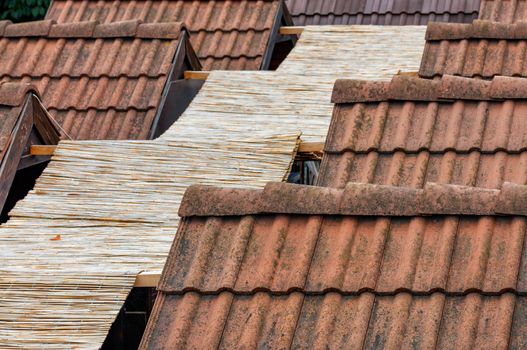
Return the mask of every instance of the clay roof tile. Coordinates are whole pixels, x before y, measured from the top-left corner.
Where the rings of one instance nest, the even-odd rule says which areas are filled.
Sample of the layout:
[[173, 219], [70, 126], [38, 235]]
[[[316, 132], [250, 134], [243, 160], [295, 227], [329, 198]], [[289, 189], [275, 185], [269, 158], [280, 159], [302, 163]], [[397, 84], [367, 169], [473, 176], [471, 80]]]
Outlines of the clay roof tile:
[[51, 28], [49, 33], [49, 37], [66, 38], [88, 38], [93, 36], [95, 27], [99, 24], [97, 21], [87, 21], [85, 22], [64, 23], [58, 24], [54, 24]]
[[25, 37], [46, 36], [49, 34], [51, 26], [56, 23], [54, 20], [41, 20], [43, 21], [26, 22], [6, 25], [3, 36], [8, 37]]
[[29, 83], [2, 82], [0, 85], [0, 105], [11, 106], [20, 106], [26, 98], [27, 93], [32, 91], [38, 95], [36, 87]]

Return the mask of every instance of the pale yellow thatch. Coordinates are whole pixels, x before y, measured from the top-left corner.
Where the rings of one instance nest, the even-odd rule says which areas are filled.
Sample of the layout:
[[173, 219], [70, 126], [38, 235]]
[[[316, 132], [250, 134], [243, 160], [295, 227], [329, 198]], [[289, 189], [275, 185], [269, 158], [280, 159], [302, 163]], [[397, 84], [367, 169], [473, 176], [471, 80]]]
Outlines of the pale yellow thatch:
[[100, 346], [134, 281], [136, 274], [143, 270], [161, 270], [178, 225], [177, 211], [182, 194], [188, 185], [198, 183], [243, 187], [262, 187], [267, 181], [283, 181], [288, 171], [297, 143], [298, 132], [302, 130], [304, 139], [323, 142], [331, 115], [330, 96], [335, 78], [388, 78], [399, 70], [417, 70], [424, 41], [424, 27], [308, 27], [291, 55], [277, 72], [212, 72], [202, 90], [178, 122], [158, 140], [149, 142], [65, 142], [60, 144], [51, 163], [39, 180], [36, 187], [12, 212], [13, 218], [0, 228], [1, 255], [0, 276], [0, 348], [96, 348]]

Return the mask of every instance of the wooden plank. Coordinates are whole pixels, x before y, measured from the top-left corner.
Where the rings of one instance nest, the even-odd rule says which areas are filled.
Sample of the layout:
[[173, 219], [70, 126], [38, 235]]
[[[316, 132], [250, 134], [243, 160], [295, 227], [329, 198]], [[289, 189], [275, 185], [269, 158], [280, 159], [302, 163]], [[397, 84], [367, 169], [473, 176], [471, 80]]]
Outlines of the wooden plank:
[[57, 146], [55, 145], [31, 145], [30, 148], [30, 154], [34, 156], [52, 156]]
[[158, 284], [160, 279], [161, 273], [159, 272], [142, 272], [136, 276], [136, 281], [135, 279], [134, 287], [157, 287]]
[[282, 26], [284, 27], [280, 27], [279, 33], [282, 35], [299, 35], [303, 33], [304, 27], [300, 26]]
[[0, 167], [0, 211], [2, 211], [11, 188], [18, 166], [31, 132], [33, 125], [33, 106], [27, 96], [22, 109], [15, 126], [9, 138], [7, 146], [3, 151]]
[[301, 142], [299, 146], [298, 153], [322, 153], [323, 151], [324, 146], [324, 142]]
[[185, 71], [184, 74], [184, 79], [187, 79], [206, 80], [209, 74], [209, 72], [207, 71]]
[[398, 71], [397, 74], [398, 75], [405, 76], [416, 77], [420, 76], [418, 74], [418, 72], [414, 71], [410, 72]]

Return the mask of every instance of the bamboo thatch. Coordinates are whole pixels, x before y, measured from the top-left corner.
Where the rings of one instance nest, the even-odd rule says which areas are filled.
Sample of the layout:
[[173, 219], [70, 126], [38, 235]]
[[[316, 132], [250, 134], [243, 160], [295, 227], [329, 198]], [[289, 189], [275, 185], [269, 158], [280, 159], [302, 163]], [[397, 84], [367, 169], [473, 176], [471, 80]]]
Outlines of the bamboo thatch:
[[2, 263], [0, 268], [0, 348], [96, 348], [100, 346], [134, 282], [136, 274], [143, 270], [155, 271], [162, 268], [178, 225], [177, 211], [182, 194], [188, 185], [196, 183], [243, 187], [262, 187], [266, 182], [285, 180], [298, 144], [298, 132], [302, 130], [307, 140], [324, 140], [331, 113], [330, 95], [334, 78], [388, 78], [400, 69], [417, 70], [423, 45], [424, 27], [315, 27], [306, 29], [295, 49], [278, 72], [212, 72], [202, 90], [178, 122], [157, 141], [130, 141], [64, 142], [60, 144], [50, 164], [31, 193], [15, 207], [8, 222], [0, 227]]
[[[301, 132], [303, 141], [324, 142], [333, 107], [330, 101], [334, 81], [339, 78], [347, 78], [371, 80], [390, 80], [392, 76], [400, 71], [409, 72], [418, 71], [424, 44], [425, 26], [390, 27], [380, 26], [308, 26], [304, 31], [299, 42], [276, 72], [229, 72], [219, 71], [211, 73], [205, 85], [208, 88], [197, 96], [193, 105], [166, 135], [181, 132], [190, 140], [203, 136], [203, 126], [213, 136], [221, 137], [226, 134], [237, 132], [237, 124], [245, 122], [249, 114], [254, 122], [247, 125], [251, 134], [258, 137], [270, 135], [278, 131], [282, 133]], [[214, 108], [219, 103], [223, 104], [221, 109]]]

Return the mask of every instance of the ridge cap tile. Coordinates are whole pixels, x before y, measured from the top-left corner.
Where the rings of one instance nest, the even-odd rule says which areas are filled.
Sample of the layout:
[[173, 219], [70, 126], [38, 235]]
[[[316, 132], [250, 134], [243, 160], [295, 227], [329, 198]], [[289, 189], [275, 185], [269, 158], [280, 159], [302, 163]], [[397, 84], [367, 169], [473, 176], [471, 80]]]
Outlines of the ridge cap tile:
[[19, 106], [23, 103], [28, 93], [32, 92], [39, 96], [37, 88], [33, 84], [29, 83], [2, 82], [0, 85], [0, 105], [13, 106], [11, 107]]
[[97, 21], [84, 21], [82, 22], [78, 22], [60, 23], [54, 24], [51, 28], [49, 33], [49, 37], [54, 38], [66, 38], [70, 37], [75, 38], [88, 38], [93, 37], [94, 31], [96, 27], [100, 23]]
[[527, 186], [523, 185], [520, 185], [508, 182], [505, 182], [502, 186], [501, 190], [498, 196], [496, 207], [496, 211], [501, 214], [509, 214], [524, 215], [527, 211]]
[[180, 217], [203, 216], [239, 216], [259, 214], [343, 215], [348, 216], [397, 216], [452, 215], [487, 216], [502, 215], [516, 215], [527, 216], [527, 186], [505, 183], [502, 190], [449, 184], [426, 183], [424, 187], [419, 189], [407, 187], [359, 183], [348, 183], [344, 189], [339, 189], [282, 183], [268, 183], [264, 189], [239, 189], [197, 185], [190, 186], [184, 194], [179, 211]]
[[379, 102], [392, 100], [401, 101], [425, 101], [432, 102], [444, 100], [473, 100], [480, 101], [514, 99], [527, 99], [527, 80], [519, 77], [496, 76], [489, 80], [445, 74], [439, 80], [435, 80], [403, 75], [395, 75], [390, 82], [386, 82], [346, 79], [337, 79], [334, 85], [332, 97], [332, 102], [338, 104], [346, 103]]
[[435, 213], [440, 212], [444, 215], [462, 213], [465, 215], [494, 215], [496, 208], [496, 199], [500, 192], [499, 190], [479, 188], [458, 185], [446, 184], [426, 183], [424, 189], [424, 194], [422, 198], [423, 204], [420, 208], [420, 213], [433, 215]]
[[93, 33], [94, 37], [104, 38], [117, 37], [132, 37], [136, 35], [138, 27], [143, 21], [136, 19], [132, 20], [123, 21], [108, 23], [103, 23], [96, 26]]
[[183, 22], [172, 22], [150, 23], [142, 23], [138, 26], [137, 31], [137, 37], [144, 38], [149, 38], [153, 39], [158, 38], [172, 39], [176, 39], [180, 36], [182, 31], [187, 30]]
[[6, 37], [31, 37], [48, 36], [51, 26], [57, 22], [53, 20], [40, 20], [42, 21], [37, 21], [17, 23], [9, 23], [5, 26], [3, 35]]
[[404, 216], [415, 212], [419, 205], [420, 198], [419, 194], [423, 190], [405, 187], [390, 186], [371, 184], [347, 183], [343, 191], [343, 196], [339, 212], [342, 214], [365, 216], [375, 215], [384, 216]]
[[0, 36], [4, 36], [5, 28], [13, 23], [9, 20], [3, 20], [1, 21], [0, 22]]
[[0, 36], [9, 37], [44, 37], [57, 39], [60, 38], [108, 38], [135, 37], [149, 39], [178, 39], [182, 30], [186, 30], [185, 25], [181, 22], [174, 21], [170, 22], [152, 23], [143, 23], [139, 19], [107, 23], [101, 23], [98, 21], [90, 21], [57, 23], [53, 20], [48, 20], [19, 23], [13, 23], [10, 21], [0, 21]]
[[436, 22], [429, 22], [425, 36], [426, 41], [454, 40], [469, 39], [527, 39], [527, 21], [520, 21], [513, 23], [508, 23], [477, 19], [470, 23], [458, 23]]

